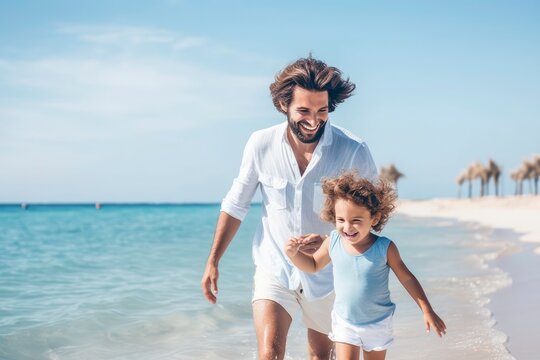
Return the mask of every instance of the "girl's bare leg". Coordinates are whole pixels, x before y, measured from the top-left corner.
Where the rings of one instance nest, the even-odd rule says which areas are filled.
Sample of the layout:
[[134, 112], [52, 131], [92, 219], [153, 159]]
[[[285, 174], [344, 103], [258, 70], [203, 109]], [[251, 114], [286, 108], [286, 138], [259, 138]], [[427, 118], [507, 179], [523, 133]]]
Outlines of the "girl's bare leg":
[[368, 351], [363, 351], [364, 360], [384, 360], [386, 355], [386, 350], [381, 350], [383, 351], [374, 351], [366, 352]]

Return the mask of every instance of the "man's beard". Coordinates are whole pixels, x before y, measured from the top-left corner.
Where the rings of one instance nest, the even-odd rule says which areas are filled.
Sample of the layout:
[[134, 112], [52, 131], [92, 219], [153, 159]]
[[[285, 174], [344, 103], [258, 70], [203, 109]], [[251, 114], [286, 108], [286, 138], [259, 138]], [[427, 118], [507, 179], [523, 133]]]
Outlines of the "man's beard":
[[324, 132], [324, 131], [327, 121], [323, 121], [319, 126], [319, 128], [315, 134], [311, 137], [310, 138], [306, 138], [302, 132], [301, 132], [299, 124], [292, 121], [290, 117], [288, 115], [288, 124], [289, 128], [299, 141], [306, 144], [318, 142], [322, 136]]

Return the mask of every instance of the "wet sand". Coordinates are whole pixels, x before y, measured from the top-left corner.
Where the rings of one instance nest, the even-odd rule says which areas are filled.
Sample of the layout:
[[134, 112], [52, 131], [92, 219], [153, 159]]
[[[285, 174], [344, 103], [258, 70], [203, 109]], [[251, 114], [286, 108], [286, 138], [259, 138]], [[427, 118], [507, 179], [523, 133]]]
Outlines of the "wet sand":
[[509, 274], [512, 279], [511, 285], [492, 294], [488, 306], [497, 322], [495, 327], [507, 335], [508, 339], [505, 345], [513, 356], [520, 360], [537, 359], [540, 355], [540, 343], [537, 338], [537, 324], [540, 319], [540, 263], [540, 196], [525, 196], [521, 197], [506, 197], [502, 198], [488, 197], [480, 199], [436, 199], [421, 201], [401, 200], [397, 210], [401, 214], [418, 217], [451, 218], [466, 222], [475, 222], [479, 224], [503, 231], [505, 237], [515, 238], [516, 252], [494, 259], [493, 264]]

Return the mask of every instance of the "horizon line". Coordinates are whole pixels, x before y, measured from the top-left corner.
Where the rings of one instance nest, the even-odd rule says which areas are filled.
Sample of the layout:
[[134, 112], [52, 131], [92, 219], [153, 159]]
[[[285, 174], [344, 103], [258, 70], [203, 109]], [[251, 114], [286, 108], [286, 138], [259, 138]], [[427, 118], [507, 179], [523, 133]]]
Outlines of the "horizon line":
[[[28, 206], [26, 207], [33, 206], [94, 206], [98, 205], [103, 206], [127, 206], [125, 205], [134, 206], [166, 206], [205, 205], [220, 205], [222, 202], [0, 202], [0, 206]], [[250, 205], [260, 205], [262, 202], [254, 202]]]

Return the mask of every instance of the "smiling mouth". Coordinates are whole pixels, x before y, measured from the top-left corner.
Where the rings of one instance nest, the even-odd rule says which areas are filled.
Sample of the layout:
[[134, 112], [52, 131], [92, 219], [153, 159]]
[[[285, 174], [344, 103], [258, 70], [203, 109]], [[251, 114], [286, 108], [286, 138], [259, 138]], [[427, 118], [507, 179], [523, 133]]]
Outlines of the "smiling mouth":
[[303, 122], [298, 125], [301, 127], [305, 130], [309, 132], [313, 132], [317, 130], [320, 127], [321, 123], [319, 122], [315, 127], [311, 127], [306, 124], [306, 123]]
[[344, 235], [348, 238], [352, 238], [357, 237], [355, 236], [359, 233], [357, 232], [353, 233], [349, 234], [350, 233], [343, 232]]

